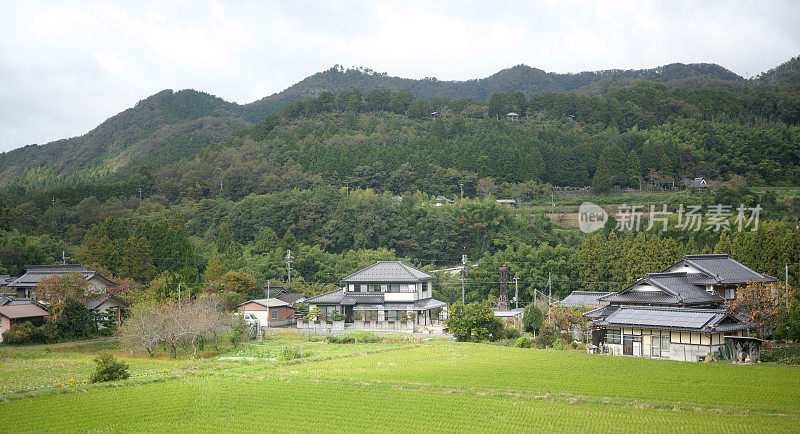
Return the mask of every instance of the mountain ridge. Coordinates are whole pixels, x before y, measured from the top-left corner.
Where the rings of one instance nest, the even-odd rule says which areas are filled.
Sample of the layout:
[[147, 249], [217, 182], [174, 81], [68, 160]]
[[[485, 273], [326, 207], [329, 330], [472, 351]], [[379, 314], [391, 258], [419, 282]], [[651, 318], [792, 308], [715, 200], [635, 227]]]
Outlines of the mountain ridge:
[[[282, 91], [246, 104], [232, 103], [205, 92], [189, 89], [160, 91], [139, 101], [134, 106], [112, 116], [84, 135], [55, 141], [42, 145], [30, 145], [0, 154], [0, 185], [8, 185], [18, 181], [43, 187], [66, 181], [94, 182], [104, 179], [115, 173], [134, 170], [139, 166], [150, 166], [155, 169], [189, 156], [206, 146], [224, 141], [235, 130], [262, 120], [266, 116], [300, 100], [327, 91], [335, 93], [356, 88], [365, 93], [378, 88], [409, 92], [415, 97], [429, 100], [434, 97], [455, 98], [471, 98], [488, 102], [491, 94], [513, 90], [528, 96], [547, 92], [564, 93], [572, 92], [602, 93], [616, 85], [629, 83], [636, 80], [657, 81], [673, 87], [725, 87], [738, 90], [749, 81], [719, 65], [707, 63], [672, 63], [649, 69], [615, 69], [562, 74], [549, 72], [522, 64], [501, 70], [487, 77], [458, 81], [445, 81], [434, 78], [412, 79], [391, 76], [364, 68], [344, 68], [338, 65], [307, 77]], [[779, 66], [761, 75], [767, 76]], [[781, 65], [792, 64], [796, 58]]]

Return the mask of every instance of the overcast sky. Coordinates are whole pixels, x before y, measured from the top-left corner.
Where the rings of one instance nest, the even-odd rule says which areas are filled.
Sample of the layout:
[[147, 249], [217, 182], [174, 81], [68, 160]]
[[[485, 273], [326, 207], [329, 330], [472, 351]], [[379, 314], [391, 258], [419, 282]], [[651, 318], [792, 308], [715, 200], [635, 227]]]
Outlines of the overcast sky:
[[554, 73], [615, 68], [648, 68], [674, 62], [715, 62], [743, 76], [753, 76], [800, 54], [800, 1], [616, 1], [493, 1], [311, 2], [188, 1], [182, 2], [49, 2], [0, 0], [0, 151], [83, 134], [107, 118], [162, 89], [194, 88], [243, 104], [280, 91], [307, 76], [337, 64], [366, 67], [395, 76], [418, 78], [434, 76], [442, 80], [479, 78], [522, 62]]

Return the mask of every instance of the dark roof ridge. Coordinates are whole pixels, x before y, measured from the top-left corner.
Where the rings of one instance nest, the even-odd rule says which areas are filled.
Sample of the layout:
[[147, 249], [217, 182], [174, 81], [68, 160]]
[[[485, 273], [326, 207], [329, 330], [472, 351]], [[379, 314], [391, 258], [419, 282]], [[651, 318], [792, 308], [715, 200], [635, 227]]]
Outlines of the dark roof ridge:
[[664, 277], [683, 276], [687, 276], [688, 274], [687, 272], [683, 271], [673, 271], [671, 272], [663, 272], [649, 273], [645, 273], [644, 277]]
[[619, 308], [622, 309], [650, 310], [659, 311], [674, 311], [676, 310], [690, 312], [713, 313], [723, 313], [730, 314], [727, 310], [723, 309], [703, 308], [682, 307], [664, 306], [656, 306], [634, 305], [620, 305]]

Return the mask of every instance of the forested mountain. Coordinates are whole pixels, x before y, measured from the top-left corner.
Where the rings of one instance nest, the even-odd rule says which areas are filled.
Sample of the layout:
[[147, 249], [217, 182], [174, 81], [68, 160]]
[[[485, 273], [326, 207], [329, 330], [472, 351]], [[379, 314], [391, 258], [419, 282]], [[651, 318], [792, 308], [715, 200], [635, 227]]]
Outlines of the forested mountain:
[[83, 136], [55, 141], [41, 146], [32, 145], [0, 154], [0, 185], [16, 184], [31, 187], [47, 187], [63, 182], [89, 182], [121, 180], [142, 165], [152, 171], [194, 154], [209, 144], [220, 142], [236, 128], [255, 122], [309, 95], [317, 95], [325, 91], [335, 93], [356, 88], [366, 93], [379, 88], [409, 92], [415, 97], [429, 101], [435, 97], [454, 99], [467, 98], [488, 101], [493, 93], [513, 90], [529, 96], [545, 92], [565, 93], [598, 83], [626, 83], [638, 79], [675, 83], [684, 80], [699, 80], [703, 83], [726, 83], [733, 87], [742, 81], [739, 76], [717, 65], [705, 64], [671, 64], [656, 68], [643, 70], [611, 70], [570, 74], [550, 73], [523, 65], [504, 70], [485, 78], [465, 81], [441, 81], [434, 78], [419, 80], [392, 77], [366, 69], [345, 69], [339, 66], [313, 75], [281, 92], [251, 103], [242, 105], [230, 103], [206, 93], [189, 90], [175, 92], [165, 90], [140, 101], [137, 105], [114, 116]]
[[548, 72], [525, 65], [518, 65], [498, 72], [485, 78], [462, 81], [442, 81], [435, 78], [427, 78], [418, 80], [394, 77], [367, 69], [345, 69], [338, 65], [326, 71], [315, 74], [279, 93], [267, 97], [248, 105], [251, 110], [265, 115], [307, 96], [315, 96], [324, 91], [336, 93], [356, 88], [365, 93], [377, 88], [411, 92], [415, 97], [429, 100], [435, 96], [453, 99], [466, 98], [488, 100], [494, 92], [521, 91], [526, 97], [543, 92], [566, 93], [599, 81], [612, 79], [629, 81], [639, 79], [667, 82], [675, 82], [685, 79], [701, 77], [708, 81], [739, 82], [743, 78], [728, 70], [715, 64], [685, 64], [675, 63], [650, 69], [636, 70], [608, 70], [561, 74]]
[[231, 134], [234, 129], [248, 124], [237, 112], [237, 106], [205, 93], [187, 90], [174, 93], [168, 89], [142, 100], [133, 107], [110, 118], [86, 134], [78, 137], [60, 140], [40, 146], [32, 145], [0, 154], [0, 184], [23, 185], [29, 187], [51, 186], [61, 182], [93, 182], [132, 174], [134, 166], [158, 168], [197, 152], [210, 143], [219, 142]]
[[[295, 257], [293, 281], [328, 284], [373, 260], [400, 258], [428, 266], [457, 263], [463, 254], [481, 262], [467, 277], [494, 282], [500, 263], [510, 263], [527, 283], [520, 289], [529, 293], [552, 271], [555, 292], [562, 295], [575, 288], [575, 280], [622, 282], [659, 267], [682, 253], [708, 251], [725, 242], [718, 233], [677, 231], [664, 234], [612, 234], [582, 243], [582, 234], [557, 226], [532, 208], [512, 209], [496, 204], [494, 197], [544, 205], [559, 188], [590, 186], [601, 195], [615, 186], [660, 188], [701, 175], [722, 186], [699, 197], [676, 191], [666, 201], [671, 205], [762, 205], [764, 219], [792, 219], [770, 223], [771, 236], [731, 236], [728, 250], [749, 265], [772, 272], [799, 253], [800, 198], [788, 202], [771, 192], [756, 193], [747, 186], [800, 186], [800, 102], [796, 58], [755, 79], [745, 81], [713, 65], [674, 65], [647, 71], [610, 71], [563, 76], [519, 66], [482, 80], [450, 82], [404, 80], [364, 71], [335, 69], [321, 74], [275, 98], [241, 106], [197, 91], [163, 91], [114, 116], [84, 136], [0, 154], [0, 274], [20, 272], [24, 264], [57, 262], [62, 252], [102, 270], [166, 291], [178, 282], [200, 282], [209, 270], [240, 270], [259, 279], [280, 279], [286, 275], [284, 256], [289, 248]], [[619, 260], [619, 251], [660, 258], [643, 270], [635, 259]], [[480, 299], [498, 290], [493, 285], [471, 286], [468, 299]], [[460, 287], [456, 282], [435, 288], [442, 299], [455, 300]], [[463, 184], [464, 201], [453, 206], [431, 207], [435, 195], [460, 199]], [[757, 243], [768, 238], [784, 243], [777, 249], [758, 248]], [[614, 265], [593, 271], [580, 265], [583, 260]], [[601, 243], [608, 255], [588, 258], [598, 247]], [[800, 268], [789, 270], [795, 280]], [[520, 118], [506, 118], [514, 110]]]

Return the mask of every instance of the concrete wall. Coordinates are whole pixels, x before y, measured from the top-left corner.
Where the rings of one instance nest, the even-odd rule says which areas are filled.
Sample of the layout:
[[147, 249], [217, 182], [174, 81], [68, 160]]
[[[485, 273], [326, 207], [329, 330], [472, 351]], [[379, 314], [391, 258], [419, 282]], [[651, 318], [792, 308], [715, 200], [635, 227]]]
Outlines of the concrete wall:
[[2, 333], [6, 331], [11, 327], [11, 323], [9, 318], [2, 316], [0, 316], [0, 342], [2, 342]]

